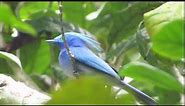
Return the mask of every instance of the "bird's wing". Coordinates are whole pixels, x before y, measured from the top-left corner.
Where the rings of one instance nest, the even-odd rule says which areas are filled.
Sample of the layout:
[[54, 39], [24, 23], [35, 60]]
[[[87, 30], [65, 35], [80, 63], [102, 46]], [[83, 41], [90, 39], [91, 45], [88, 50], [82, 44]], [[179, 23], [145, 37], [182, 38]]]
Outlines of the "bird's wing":
[[87, 48], [80, 47], [76, 47], [71, 49], [73, 54], [74, 54], [76, 62], [74, 63], [76, 63], [78, 67], [78, 71], [80, 67], [80, 71], [82, 70], [86, 70], [102, 72], [114, 77], [118, 79], [122, 86], [126, 90], [136, 96], [136, 98], [140, 99], [141, 100], [146, 103], [151, 104], [156, 104], [156, 102], [150, 97], [144, 93], [128, 84], [124, 83], [126, 82], [121, 81], [119, 75], [105, 62], [100, 58], [98, 57]]
[[77, 62], [81, 65], [86, 65], [84, 66], [88, 67], [92, 69], [95, 69], [97, 71], [103, 72], [110, 75], [115, 77], [116, 78], [120, 79], [119, 75], [105, 62], [100, 58], [97, 56], [91, 51], [88, 48], [84, 47], [75, 47], [70, 49], [74, 55]]
[[65, 35], [71, 35], [68, 37], [75, 37], [77, 39], [78, 38], [83, 41], [83, 42], [89, 49], [93, 50], [98, 53], [98, 52], [102, 52], [103, 50], [101, 47], [99, 42], [95, 40], [96, 39], [91, 36], [86, 35], [81, 33], [71, 32], [66, 32]]

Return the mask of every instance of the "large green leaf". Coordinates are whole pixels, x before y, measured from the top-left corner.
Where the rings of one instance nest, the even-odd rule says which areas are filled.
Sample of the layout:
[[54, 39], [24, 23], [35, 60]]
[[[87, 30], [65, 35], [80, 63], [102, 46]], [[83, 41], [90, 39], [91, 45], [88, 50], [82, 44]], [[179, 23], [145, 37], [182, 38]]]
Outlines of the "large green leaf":
[[[79, 79], [75, 80], [71, 80], [67, 82], [62, 85], [63, 87], [59, 91], [55, 91], [52, 95], [52, 100], [48, 102], [50, 103], [48, 104], [134, 104], [134, 97], [128, 94], [117, 97], [117, 99], [114, 97], [116, 96], [114, 92], [113, 94], [112, 86], [106, 84], [109, 84], [101, 77], [97, 76], [95, 77], [80, 77]], [[108, 86], [106, 88], [105, 85], [107, 85]]]
[[174, 60], [179, 60], [183, 58], [184, 54], [184, 23], [184, 2], [168, 2], [153, 10], [144, 14], [144, 18], [145, 26], [146, 27], [148, 32], [151, 37], [153, 45], [153, 47], [152, 47], [154, 51], [163, 56]]
[[137, 62], [133, 62], [131, 63], [130, 63], [124, 66], [122, 70], [120, 72], [121, 75], [124, 76], [128, 76], [134, 78], [136, 80], [146, 81], [146, 82], [150, 83], [155, 84], [155, 85], [168, 90], [174, 90], [180, 92], [182, 92], [183, 87], [182, 86], [179, 81], [172, 76], [166, 72], [150, 65], [143, 63]]
[[50, 52], [49, 45], [44, 41], [36, 41], [32, 43], [25, 46], [20, 49], [20, 59], [22, 62], [23, 67], [26, 72], [29, 73], [35, 72], [36, 73], [40, 74], [44, 73], [49, 66], [50, 64]]
[[13, 13], [12, 12], [8, 5], [2, 3], [1, 5], [0, 3], [0, 22], [2, 22], [6, 24], [7, 25], [11, 25], [9, 26], [14, 27], [23, 32], [26, 32], [31, 34], [32, 35], [36, 35], [36, 32], [31, 25], [28, 24], [17, 19]]

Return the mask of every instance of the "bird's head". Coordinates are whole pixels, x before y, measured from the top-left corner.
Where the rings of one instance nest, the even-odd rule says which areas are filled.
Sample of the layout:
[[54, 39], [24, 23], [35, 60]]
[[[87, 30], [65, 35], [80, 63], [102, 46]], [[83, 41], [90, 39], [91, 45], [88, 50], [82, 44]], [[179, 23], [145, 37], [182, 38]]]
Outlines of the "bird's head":
[[[73, 32], [67, 32], [65, 33], [64, 33], [66, 41], [69, 47], [87, 47], [92, 50], [94, 50], [100, 52], [102, 51], [102, 48], [100, 47], [100, 43], [96, 41], [96, 40], [91, 37], [84, 34]], [[64, 42], [62, 39], [62, 35], [60, 35], [56, 37], [55, 38], [50, 40], [46, 40], [48, 43], [53, 44], [54, 44], [60, 47], [60, 49], [65, 49]]]

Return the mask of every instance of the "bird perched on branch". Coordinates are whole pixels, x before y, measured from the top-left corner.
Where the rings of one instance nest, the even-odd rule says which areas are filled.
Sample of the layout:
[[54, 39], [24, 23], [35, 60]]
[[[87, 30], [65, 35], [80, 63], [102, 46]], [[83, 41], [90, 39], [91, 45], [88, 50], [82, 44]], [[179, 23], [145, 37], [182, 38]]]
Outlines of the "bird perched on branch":
[[[95, 40], [89, 36], [80, 33], [72, 32], [67, 32], [65, 34], [64, 33], [67, 45], [67, 47], [64, 41], [63, 39], [62, 41], [62, 35], [60, 35], [55, 38], [51, 40], [47, 40], [47, 42], [55, 44], [60, 48], [60, 53], [58, 59], [59, 59], [59, 63], [61, 66], [61, 67], [66, 75], [72, 78], [76, 77], [75, 76], [74, 72], [78, 73], [80, 75], [88, 75], [99, 74], [107, 76], [110, 80], [115, 82], [128, 92], [133, 94], [136, 98], [141, 100], [145, 103], [150, 104], [156, 104], [156, 102], [150, 97], [144, 93], [130, 85], [124, 82], [123, 81], [113, 68], [107, 64], [104, 60], [97, 56], [92, 50], [99, 51], [101, 51], [100, 43], [99, 43]], [[69, 51], [65, 48], [68, 47], [70, 51]], [[73, 60], [70, 59], [74, 58], [73, 59]]]

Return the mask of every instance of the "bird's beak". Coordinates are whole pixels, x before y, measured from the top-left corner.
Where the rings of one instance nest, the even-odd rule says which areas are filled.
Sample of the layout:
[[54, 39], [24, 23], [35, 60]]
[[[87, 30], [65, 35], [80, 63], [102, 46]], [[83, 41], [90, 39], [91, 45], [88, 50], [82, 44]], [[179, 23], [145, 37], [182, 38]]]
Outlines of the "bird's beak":
[[54, 44], [55, 43], [53, 39], [49, 40], [46, 40], [46, 42], [48, 42], [50, 44]]

